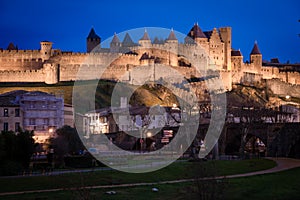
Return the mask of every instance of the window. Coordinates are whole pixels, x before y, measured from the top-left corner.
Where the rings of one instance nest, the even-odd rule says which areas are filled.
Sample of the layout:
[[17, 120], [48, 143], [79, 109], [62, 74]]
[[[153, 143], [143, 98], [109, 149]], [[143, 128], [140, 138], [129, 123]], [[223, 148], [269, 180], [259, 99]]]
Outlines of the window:
[[35, 125], [35, 119], [29, 119], [29, 125]]
[[16, 108], [15, 111], [15, 117], [20, 117], [20, 109]]
[[15, 125], [15, 132], [18, 132], [20, 127], [20, 123], [18, 122], [16, 122]]
[[44, 125], [49, 125], [49, 120], [50, 119], [46, 118], [44, 120]]
[[4, 117], [8, 117], [8, 108], [4, 108]]
[[3, 125], [3, 131], [8, 131], [8, 123], [6, 121]]

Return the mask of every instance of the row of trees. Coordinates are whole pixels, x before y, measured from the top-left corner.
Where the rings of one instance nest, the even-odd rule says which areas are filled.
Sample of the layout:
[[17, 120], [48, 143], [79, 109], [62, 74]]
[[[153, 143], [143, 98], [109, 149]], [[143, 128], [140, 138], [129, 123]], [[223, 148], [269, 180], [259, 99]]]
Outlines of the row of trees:
[[67, 155], [71, 155], [78, 154], [84, 147], [81, 141], [75, 128], [68, 126], [64, 126], [61, 128], [56, 130], [57, 137], [49, 139], [46, 149], [41, 148], [41, 145], [35, 142], [33, 138], [35, 132], [20, 129], [18, 132], [8, 131], [2, 131], [0, 134], [0, 176], [9, 175], [16, 175], [28, 170], [29, 170], [32, 155], [37, 152], [44, 151], [51, 152], [50, 149], [54, 149], [54, 156], [56, 164], [60, 165], [64, 165], [64, 157]]

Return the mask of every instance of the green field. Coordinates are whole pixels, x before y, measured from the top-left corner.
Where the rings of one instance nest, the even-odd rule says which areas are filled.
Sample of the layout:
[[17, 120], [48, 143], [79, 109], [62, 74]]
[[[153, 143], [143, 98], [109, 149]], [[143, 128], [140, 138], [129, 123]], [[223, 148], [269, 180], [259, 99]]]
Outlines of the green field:
[[[69, 192], [70, 188], [80, 188], [84, 186], [105, 185], [114, 185], [128, 183], [155, 182], [191, 178], [201, 177], [214, 175], [215, 176], [251, 172], [271, 168], [276, 165], [274, 161], [262, 159], [256, 159], [252, 160], [232, 161], [218, 161], [196, 162], [177, 162], [163, 169], [151, 173], [135, 174], [124, 173], [112, 170], [108, 171], [101, 171], [85, 173], [74, 173], [55, 176], [24, 177], [14, 178], [0, 178], [0, 193], [6, 192], [21, 191], [63, 188], [66, 190], [60, 192], [40, 193], [21, 195], [23, 198], [27, 197], [30, 199], [37, 196], [42, 197], [48, 196], [50, 200], [51, 198], [57, 195], [62, 197], [67, 196], [74, 195], [74, 192]], [[150, 188], [148, 187], [133, 187], [135, 188], [119, 189], [125, 193], [131, 190], [137, 190], [138, 193]], [[167, 184], [158, 186], [167, 190], [179, 191], [182, 191], [175, 188], [177, 184], [171, 185]], [[89, 193], [93, 192], [98, 193], [103, 193], [104, 190], [96, 190], [90, 191], [89, 189]], [[5, 198], [16, 198], [20, 195], [14, 195], [12, 196], [5, 196]], [[190, 187], [193, 184], [183, 183]], [[76, 190], [76, 192], [80, 192], [82, 190]]]

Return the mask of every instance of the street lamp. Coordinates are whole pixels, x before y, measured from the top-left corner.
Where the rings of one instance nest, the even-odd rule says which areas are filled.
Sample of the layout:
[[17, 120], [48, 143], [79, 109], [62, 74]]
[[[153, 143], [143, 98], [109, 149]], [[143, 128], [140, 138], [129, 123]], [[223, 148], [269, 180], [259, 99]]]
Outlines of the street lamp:
[[151, 132], [147, 132], [147, 136], [149, 139], [152, 135], [152, 133]]
[[54, 130], [53, 128], [49, 128], [48, 133], [49, 131], [49, 135], [53, 136]]

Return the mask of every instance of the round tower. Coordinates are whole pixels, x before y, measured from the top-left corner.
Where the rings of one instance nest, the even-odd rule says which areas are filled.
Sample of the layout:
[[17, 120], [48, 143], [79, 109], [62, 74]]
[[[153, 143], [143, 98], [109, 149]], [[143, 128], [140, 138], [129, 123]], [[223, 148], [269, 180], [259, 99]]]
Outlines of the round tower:
[[52, 45], [54, 43], [47, 41], [43, 41], [41, 43], [40, 41], [40, 46], [41, 46], [40, 48], [41, 58], [44, 60], [42, 61], [47, 60], [49, 59], [51, 55]]
[[45, 65], [44, 63], [43, 69], [44, 67], [45, 79], [45, 83], [48, 84], [55, 84], [59, 82], [59, 66], [57, 64], [47, 63]]

